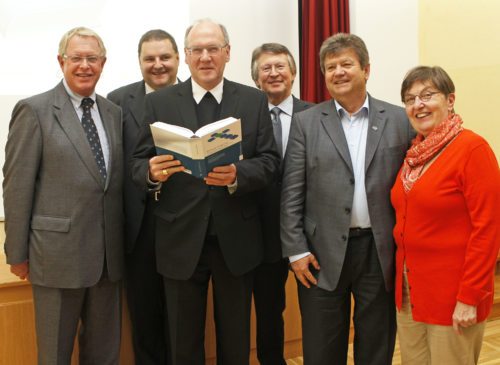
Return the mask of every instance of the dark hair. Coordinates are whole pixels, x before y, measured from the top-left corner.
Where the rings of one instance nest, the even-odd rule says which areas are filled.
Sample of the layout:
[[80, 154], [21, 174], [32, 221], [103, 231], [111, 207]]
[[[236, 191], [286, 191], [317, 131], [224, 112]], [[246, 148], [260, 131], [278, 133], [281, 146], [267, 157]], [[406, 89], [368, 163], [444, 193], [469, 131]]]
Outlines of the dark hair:
[[331, 54], [335, 54], [346, 49], [353, 49], [355, 52], [362, 68], [366, 67], [369, 63], [369, 56], [368, 51], [364, 42], [361, 38], [353, 34], [338, 33], [332, 36], [331, 36], [324, 41], [321, 46], [319, 55], [320, 59], [320, 67], [322, 72], [325, 73], [325, 66], [324, 64], [326, 56]]
[[277, 55], [280, 54], [285, 54], [287, 57], [289, 66], [292, 73], [294, 76], [296, 73], [296, 66], [295, 61], [291, 53], [287, 47], [281, 44], [277, 43], [265, 43], [255, 49], [252, 54], [251, 65], [251, 75], [253, 80], [256, 81], [258, 80], [258, 60], [261, 55], [265, 53], [269, 53]]
[[418, 66], [413, 68], [406, 74], [401, 87], [401, 99], [404, 103], [405, 95], [415, 82], [424, 82], [429, 81], [443, 94], [447, 97], [450, 94], [455, 92], [455, 87], [453, 82], [449, 75], [441, 67], [437, 66], [429, 67], [431, 66]]
[[150, 30], [141, 36], [138, 46], [138, 53], [140, 56], [141, 52], [142, 44], [145, 42], [166, 40], [164, 39], [166, 39], [170, 41], [174, 50], [175, 53], [178, 54], [178, 48], [175, 40], [172, 35], [165, 31], [160, 29], [152, 29], [154, 30]]

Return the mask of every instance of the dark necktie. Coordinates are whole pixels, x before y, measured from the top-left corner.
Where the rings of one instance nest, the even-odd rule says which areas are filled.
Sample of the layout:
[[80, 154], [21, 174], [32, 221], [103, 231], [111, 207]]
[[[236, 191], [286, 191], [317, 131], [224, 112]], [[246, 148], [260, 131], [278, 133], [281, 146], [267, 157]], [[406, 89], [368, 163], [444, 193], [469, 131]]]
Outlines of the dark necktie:
[[83, 110], [82, 121], [82, 126], [87, 136], [88, 141], [97, 164], [100, 173], [105, 180], [107, 175], [104, 157], [97, 129], [91, 115], [91, 108], [95, 102], [90, 98], [84, 98], [81, 103], [81, 106]]
[[282, 132], [282, 128], [281, 121], [280, 117], [281, 109], [277, 107], [275, 107], [271, 110], [272, 120], [273, 130], [276, 144], [281, 157], [283, 158]]
[[214, 96], [210, 92], [206, 92], [204, 96], [198, 105], [198, 123], [200, 127], [216, 121], [217, 117], [217, 112], [218, 104]]

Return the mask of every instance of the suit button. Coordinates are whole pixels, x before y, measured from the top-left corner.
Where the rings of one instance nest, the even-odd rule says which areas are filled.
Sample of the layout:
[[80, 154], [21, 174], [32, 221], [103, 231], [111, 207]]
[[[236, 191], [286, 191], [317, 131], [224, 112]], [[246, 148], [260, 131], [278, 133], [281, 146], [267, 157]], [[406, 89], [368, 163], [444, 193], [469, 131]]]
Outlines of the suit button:
[[350, 182], [351, 185], [354, 185], [355, 181], [354, 178], [350, 178], [349, 182]]
[[348, 214], [352, 213], [351, 212], [351, 208], [347, 207], [345, 209], [345, 213]]
[[346, 235], [342, 235], [342, 237], [341, 237], [343, 241], [346, 241], [347, 240], [347, 236]]

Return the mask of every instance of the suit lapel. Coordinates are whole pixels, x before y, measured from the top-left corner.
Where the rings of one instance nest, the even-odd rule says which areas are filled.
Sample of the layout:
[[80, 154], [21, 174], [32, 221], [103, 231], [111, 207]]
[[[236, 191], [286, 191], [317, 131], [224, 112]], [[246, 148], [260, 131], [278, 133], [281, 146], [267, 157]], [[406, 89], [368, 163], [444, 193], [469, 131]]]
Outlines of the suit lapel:
[[54, 113], [55, 119], [60, 126], [64, 131], [90, 173], [99, 185], [104, 186], [104, 183], [102, 177], [99, 172], [95, 159], [92, 153], [85, 133], [82, 127], [79, 119], [62, 82], [55, 89]]
[[321, 122], [327, 134], [333, 143], [342, 158], [350, 169], [353, 172], [352, 164], [345, 135], [342, 127], [341, 122], [336, 110], [333, 100], [329, 102], [322, 105], [321, 116]]
[[96, 95], [97, 103], [103, 126], [105, 130], [108, 141], [109, 151], [109, 163], [106, 183], [105, 184], [105, 190], [107, 189], [110, 181], [110, 177], [114, 168], [113, 164], [114, 158], [117, 153], [114, 149], [114, 147], [119, 145], [118, 142], [117, 128], [113, 127], [112, 123], [114, 123], [113, 116], [109, 108], [109, 104], [105, 102], [103, 98], [99, 95]]
[[293, 97], [293, 113], [297, 113], [307, 109], [307, 108], [311, 105], [307, 103], [299, 99], [298, 100], [295, 96], [291, 96]]
[[224, 78], [223, 92], [223, 96], [221, 104], [221, 112], [220, 119], [223, 119], [232, 116], [234, 117], [236, 115], [235, 112], [237, 109], [239, 99], [238, 92], [237, 88], [236, 88], [234, 83]]
[[183, 122], [182, 126], [187, 128], [195, 132], [198, 128], [198, 121], [197, 119], [195, 102], [193, 98], [191, 79], [188, 79], [187, 81], [179, 85], [177, 93], [177, 99], [176, 104], [181, 116]]
[[144, 108], [145, 87], [144, 82], [140, 82], [135, 89], [130, 91], [129, 98], [129, 108], [135, 122], [138, 128], [140, 128], [143, 120]]
[[379, 143], [386, 123], [385, 110], [382, 106], [369, 96], [369, 123], [367, 135], [366, 149], [365, 162], [365, 171], [367, 171], [369, 167]]

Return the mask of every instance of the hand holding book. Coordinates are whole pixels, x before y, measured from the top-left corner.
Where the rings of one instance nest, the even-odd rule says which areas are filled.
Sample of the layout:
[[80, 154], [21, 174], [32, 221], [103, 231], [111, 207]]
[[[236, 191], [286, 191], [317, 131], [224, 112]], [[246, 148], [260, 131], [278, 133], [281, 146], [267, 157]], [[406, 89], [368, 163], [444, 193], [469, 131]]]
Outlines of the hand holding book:
[[[213, 175], [208, 177], [210, 184], [218, 185], [222, 182], [226, 182], [234, 175], [233, 183], [235, 178], [235, 166], [229, 167], [233, 164], [243, 158], [241, 148], [241, 120], [230, 117], [225, 119], [211, 123], [201, 128], [194, 133], [186, 128], [161, 122], [155, 122], [150, 127], [158, 155], [171, 155], [173, 161], [164, 159], [157, 159], [153, 161], [164, 164], [160, 166], [155, 164], [153, 172], [150, 160], [150, 174], [157, 179], [160, 169], [163, 175], [171, 171], [162, 171], [175, 166], [172, 162], [177, 161], [184, 167], [182, 171], [199, 178], [205, 178], [212, 171]], [[222, 167], [215, 171], [214, 167]]]

